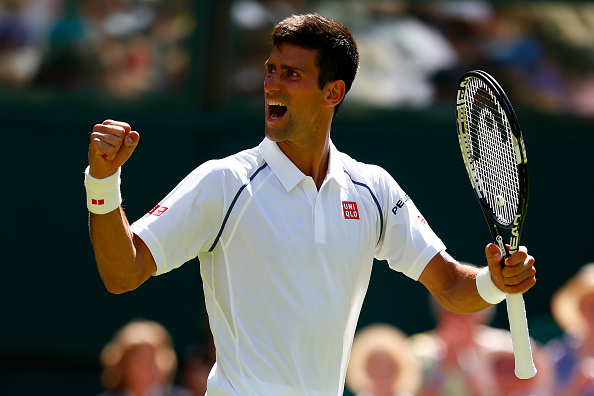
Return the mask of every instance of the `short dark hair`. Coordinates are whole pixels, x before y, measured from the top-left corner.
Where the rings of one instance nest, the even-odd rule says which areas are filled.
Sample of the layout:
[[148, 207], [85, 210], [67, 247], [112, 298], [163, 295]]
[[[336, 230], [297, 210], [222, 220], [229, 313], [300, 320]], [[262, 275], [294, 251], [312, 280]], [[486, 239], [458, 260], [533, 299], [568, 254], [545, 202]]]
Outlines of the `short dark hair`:
[[[284, 43], [293, 44], [305, 48], [319, 51], [316, 62], [319, 72], [318, 84], [321, 90], [328, 82], [340, 80], [344, 81], [346, 88], [345, 94], [350, 90], [359, 66], [359, 53], [354, 39], [348, 29], [340, 23], [331, 19], [315, 14], [306, 14], [304, 15], [293, 15], [279, 22], [273, 29], [272, 36], [274, 46]], [[334, 107], [335, 116], [342, 101]]]

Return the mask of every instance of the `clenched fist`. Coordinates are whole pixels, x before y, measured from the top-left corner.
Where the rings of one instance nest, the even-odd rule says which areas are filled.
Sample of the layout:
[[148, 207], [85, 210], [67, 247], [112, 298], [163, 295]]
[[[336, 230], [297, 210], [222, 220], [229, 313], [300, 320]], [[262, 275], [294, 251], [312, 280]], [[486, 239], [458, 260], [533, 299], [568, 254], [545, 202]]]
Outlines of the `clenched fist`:
[[110, 120], [106, 120], [101, 124], [96, 124], [93, 128], [90, 138], [90, 143], [88, 156], [89, 164], [89, 173], [93, 178], [101, 179], [109, 176], [115, 173], [130, 157], [137, 145], [139, 140], [139, 135], [137, 131], [132, 131], [130, 125], [124, 122]]

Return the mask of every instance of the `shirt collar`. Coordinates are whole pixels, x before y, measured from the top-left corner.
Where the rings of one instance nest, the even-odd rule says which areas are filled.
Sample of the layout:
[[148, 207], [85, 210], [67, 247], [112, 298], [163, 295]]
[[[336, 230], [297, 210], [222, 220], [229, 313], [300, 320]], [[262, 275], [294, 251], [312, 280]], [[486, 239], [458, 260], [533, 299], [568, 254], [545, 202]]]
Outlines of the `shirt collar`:
[[[258, 147], [268, 165], [279, 179], [287, 191], [292, 190], [305, 176], [291, 161], [282, 151], [276, 143], [266, 137]], [[340, 158], [339, 152], [330, 140], [330, 150], [329, 163], [327, 177], [335, 179], [342, 188], [347, 188], [346, 176], [344, 172], [344, 168]]]
[[343, 189], [347, 189], [348, 188], [346, 176], [345, 169], [340, 157], [340, 153], [334, 145], [330, 139], [330, 152], [329, 161], [328, 176], [334, 178]]

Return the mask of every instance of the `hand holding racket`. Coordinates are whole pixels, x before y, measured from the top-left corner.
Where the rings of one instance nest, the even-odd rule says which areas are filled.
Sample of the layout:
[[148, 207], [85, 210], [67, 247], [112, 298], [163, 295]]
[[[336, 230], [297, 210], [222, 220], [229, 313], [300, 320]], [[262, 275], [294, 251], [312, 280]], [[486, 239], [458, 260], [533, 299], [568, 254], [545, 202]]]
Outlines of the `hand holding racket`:
[[[483, 71], [475, 70], [467, 73], [461, 78], [457, 92], [457, 125], [459, 141], [465, 165], [473, 188], [481, 206], [493, 238], [503, 253], [503, 263], [511, 255], [518, 251], [521, 231], [527, 207], [528, 193], [528, 181], [526, 151], [520, 128], [513, 109], [506, 95], [495, 79]], [[508, 314], [515, 358], [515, 373], [518, 378], [531, 378], [537, 373], [533, 363], [524, 302], [521, 294], [506, 294]], [[502, 228], [511, 230], [508, 250], [501, 231]]]

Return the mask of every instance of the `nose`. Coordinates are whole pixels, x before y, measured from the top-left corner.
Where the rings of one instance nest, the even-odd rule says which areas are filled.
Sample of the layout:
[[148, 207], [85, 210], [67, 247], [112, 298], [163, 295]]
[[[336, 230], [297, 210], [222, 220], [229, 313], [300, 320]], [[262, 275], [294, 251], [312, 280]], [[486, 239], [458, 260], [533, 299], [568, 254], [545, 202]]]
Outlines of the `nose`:
[[264, 88], [266, 93], [270, 93], [279, 91], [280, 87], [279, 78], [277, 77], [277, 73], [270, 73], [266, 75], [264, 83]]

